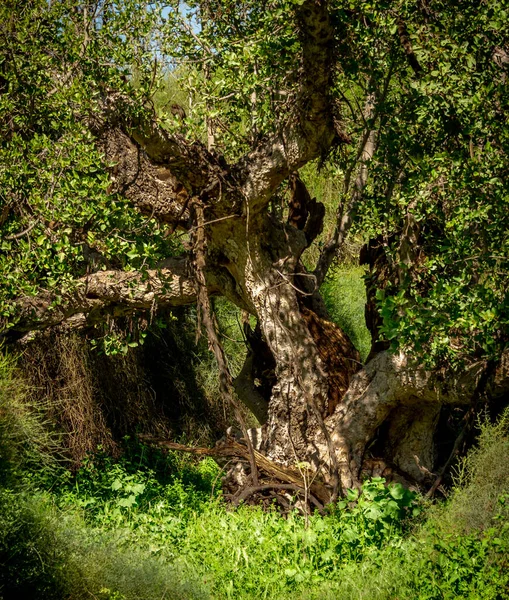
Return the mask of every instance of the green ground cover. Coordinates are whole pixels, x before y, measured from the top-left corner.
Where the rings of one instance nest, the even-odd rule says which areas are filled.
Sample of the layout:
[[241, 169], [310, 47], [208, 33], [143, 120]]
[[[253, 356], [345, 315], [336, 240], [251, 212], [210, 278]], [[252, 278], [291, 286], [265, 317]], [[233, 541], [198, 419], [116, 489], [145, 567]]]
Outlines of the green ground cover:
[[381, 478], [366, 481], [360, 494], [353, 492], [326, 514], [303, 516], [296, 509], [283, 517], [276, 511], [247, 506], [233, 507], [224, 502], [220, 489], [221, 467], [210, 458], [197, 462], [179, 454], [164, 454], [126, 438], [124, 455], [116, 461], [99, 450], [73, 474], [59, 458], [58, 442], [38, 416], [38, 406], [28, 406], [6, 360], [0, 360], [0, 445], [2, 485], [0, 495], [0, 599], [5, 600], [24, 598], [38, 600], [96, 598], [103, 600], [282, 599], [447, 599], [460, 598], [494, 600], [509, 598], [509, 411], [495, 424], [482, 425], [478, 443], [458, 469], [457, 484], [448, 501], [433, 505], [400, 486], [386, 486]]
[[364, 311], [366, 300], [366, 294], [363, 276], [365, 271], [363, 266], [350, 266], [342, 268], [338, 266], [321, 287], [321, 292], [332, 320], [345, 331], [361, 355], [363, 362], [368, 355], [371, 347], [371, 336], [365, 324]]

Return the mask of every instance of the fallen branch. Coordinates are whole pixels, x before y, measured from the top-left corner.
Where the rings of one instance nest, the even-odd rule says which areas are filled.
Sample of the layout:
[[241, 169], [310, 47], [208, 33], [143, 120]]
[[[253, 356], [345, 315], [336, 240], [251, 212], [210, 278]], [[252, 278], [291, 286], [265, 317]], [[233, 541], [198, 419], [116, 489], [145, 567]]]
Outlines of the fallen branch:
[[[219, 444], [213, 448], [199, 447], [192, 447], [168, 441], [155, 438], [145, 435], [141, 435], [140, 439], [146, 443], [152, 444], [172, 450], [186, 452], [201, 456], [224, 457], [235, 457], [250, 460], [249, 451], [247, 447], [234, 440], [229, 441], [224, 444]], [[301, 475], [297, 470], [275, 463], [253, 448], [254, 457], [258, 468], [269, 476], [303, 490], [305, 486]], [[309, 487], [309, 490], [315, 499], [321, 503], [322, 507], [331, 501], [331, 493], [323, 483], [315, 479]], [[250, 486], [249, 489], [256, 486]]]

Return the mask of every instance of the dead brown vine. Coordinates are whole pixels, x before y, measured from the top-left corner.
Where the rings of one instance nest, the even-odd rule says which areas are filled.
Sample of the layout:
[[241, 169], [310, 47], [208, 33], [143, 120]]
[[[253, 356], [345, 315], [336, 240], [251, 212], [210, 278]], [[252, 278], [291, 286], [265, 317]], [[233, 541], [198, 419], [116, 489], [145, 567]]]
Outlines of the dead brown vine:
[[247, 445], [249, 462], [250, 462], [253, 485], [257, 486], [259, 482], [257, 465], [253, 446], [247, 430], [247, 426], [233, 388], [233, 379], [229, 370], [225, 354], [217, 332], [217, 325], [212, 311], [204, 272], [206, 264], [206, 245], [204, 208], [203, 203], [195, 197], [191, 203], [191, 209], [194, 214], [196, 222], [196, 228], [194, 232], [194, 250], [195, 260], [194, 264], [197, 284], [198, 324], [197, 336], [200, 332], [201, 322], [205, 327], [208, 340], [217, 362], [219, 373], [219, 384], [221, 392], [233, 408], [235, 416], [241, 427], [242, 433]]

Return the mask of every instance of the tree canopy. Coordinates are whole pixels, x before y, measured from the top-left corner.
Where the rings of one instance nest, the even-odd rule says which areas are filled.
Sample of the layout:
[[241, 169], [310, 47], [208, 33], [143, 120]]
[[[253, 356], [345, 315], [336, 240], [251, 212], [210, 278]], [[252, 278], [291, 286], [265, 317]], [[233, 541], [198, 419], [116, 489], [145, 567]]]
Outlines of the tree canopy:
[[[55, 292], [55, 301], [75, 286], [76, 278], [100, 267], [128, 270], [154, 268], [162, 258], [179, 253], [179, 247], [153, 215], [142, 215], [119, 193], [112, 193], [107, 158], [93, 143], [93, 120], [101, 120], [105, 101], [116, 93], [125, 96], [126, 119], [154, 113], [165, 130], [204, 141], [212, 129], [215, 152], [234, 162], [293, 118], [301, 77], [314, 75], [299, 60], [303, 38], [292, 14], [303, 2], [191, 2], [184, 6], [169, 3], [4, 2], [2, 20], [1, 86], [2, 166], [2, 314], [7, 328], [16, 321], [16, 299], [46, 290]], [[331, 151], [326, 142], [319, 158], [335, 166], [335, 178], [354, 179], [366, 130], [375, 131], [376, 147], [354, 221], [355, 230], [380, 240], [397, 273], [376, 298], [384, 320], [382, 334], [394, 344], [409, 347], [430, 362], [497, 356], [507, 341], [508, 238], [507, 181], [507, 42], [504, 25], [507, 15], [505, 3], [464, 3], [460, 11], [454, 3], [426, 4], [333, 2], [330, 7], [334, 27], [330, 71], [330, 94], [343, 143]], [[348, 207], [353, 181], [345, 181], [339, 209]], [[182, 100], [184, 119], [174, 114], [172, 96]], [[402, 248], [403, 234], [410, 235], [412, 250]]]

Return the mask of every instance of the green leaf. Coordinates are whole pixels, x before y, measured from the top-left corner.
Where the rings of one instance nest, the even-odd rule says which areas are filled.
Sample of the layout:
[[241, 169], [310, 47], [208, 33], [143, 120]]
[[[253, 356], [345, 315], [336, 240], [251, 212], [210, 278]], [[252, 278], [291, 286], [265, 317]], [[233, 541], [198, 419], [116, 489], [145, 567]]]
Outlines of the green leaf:
[[114, 491], [116, 491], [122, 488], [123, 486], [121, 481], [118, 478], [114, 480], [111, 485], [111, 489]]
[[390, 486], [389, 488], [389, 492], [392, 497], [397, 500], [401, 499], [405, 496], [406, 492], [405, 488], [400, 483], [396, 483], [396, 484]]
[[124, 507], [129, 508], [136, 504], [136, 497], [135, 495], [131, 495], [125, 498], [120, 498], [117, 502], [118, 505]]

